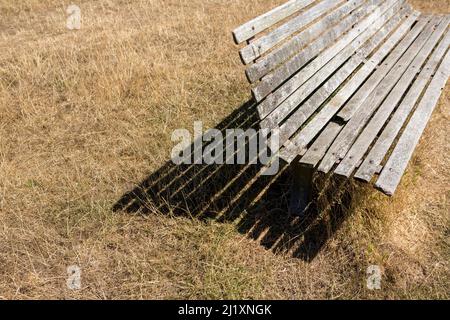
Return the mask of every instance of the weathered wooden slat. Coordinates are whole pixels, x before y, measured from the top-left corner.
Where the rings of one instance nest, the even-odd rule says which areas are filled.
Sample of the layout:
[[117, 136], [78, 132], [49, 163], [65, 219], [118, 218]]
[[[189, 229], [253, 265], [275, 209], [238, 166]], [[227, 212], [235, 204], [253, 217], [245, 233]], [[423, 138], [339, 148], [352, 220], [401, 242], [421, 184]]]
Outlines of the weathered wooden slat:
[[[343, 125], [335, 122], [330, 122], [325, 128], [319, 138], [315, 140], [311, 147], [308, 150], [301, 159], [300, 163], [307, 166], [316, 167], [318, 163], [319, 163], [323, 156], [343, 127]], [[296, 154], [288, 151], [282, 155], [283, 160], [290, 162], [295, 158]]]
[[[329, 61], [324, 67], [319, 70], [284, 101], [271, 113], [261, 122], [261, 128], [274, 128], [278, 126], [278, 124], [300, 105], [301, 102], [311, 94], [347, 60], [372, 36], [376, 33], [378, 29], [382, 27], [387, 20], [400, 8], [400, 4], [398, 3], [389, 9], [380, 17], [375, 21], [363, 32], [358, 35], [348, 46]], [[348, 67], [342, 72], [352, 74], [348, 72], [350, 68]], [[354, 70], [357, 65], [355, 65], [353, 69]]]
[[[280, 127], [280, 139], [279, 143], [282, 144], [294, 134], [310, 117], [330, 96], [356, 69], [364, 60], [402, 20], [409, 11], [407, 8], [403, 8], [380, 29], [376, 33], [373, 37], [368, 40], [356, 53], [353, 57], [343, 65], [335, 74], [292, 114], [287, 119]], [[376, 24], [372, 27], [376, 28]]]
[[362, 4], [367, 0], [353, 0], [343, 5], [315, 23], [311, 26], [269, 53], [247, 68], [246, 73], [248, 80], [252, 83], [260, 79], [274, 69], [279, 65], [290, 58], [294, 55], [299, 53], [302, 48], [314, 40], [319, 36], [324, 33], [332, 26], [340, 22], [353, 10]]
[[397, 144], [383, 169], [375, 185], [379, 189], [387, 195], [393, 195], [404, 173], [423, 132], [439, 99], [440, 94], [444, 87], [450, 74], [450, 51], [449, 51], [440, 66], [418, 106], [402, 134]]
[[403, 50], [395, 50], [389, 57], [395, 56], [398, 59], [422, 30], [426, 24], [427, 20], [422, 20], [417, 23], [413, 30], [407, 34], [403, 40], [400, 39], [407, 33], [412, 25], [416, 20], [419, 14], [415, 13], [405, 21], [396, 31], [376, 52], [341, 89], [314, 117], [291, 141], [292, 152], [297, 154], [299, 150], [303, 150], [332, 118], [344, 104], [357, 90], [365, 80], [382, 60], [395, 46], [401, 40], [397, 48], [403, 48]]
[[448, 24], [448, 19], [444, 19], [439, 25], [411, 63], [408, 67], [392, 90], [357, 138], [345, 156], [335, 170], [335, 174], [347, 177], [350, 177], [363, 157], [390, 115], [401, 100], [404, 93], [408, 88], [432, 51], [447, 28]]
[[240, 50], [240, 55], [243, 62], [247, 64], [255, 60], [279, 43], [304, 27], [328, 11], [343, 3], [344, 0], [324, 0], [293, 18], [284, 24], [267, 34], [257, 39], [247, 46]]
[[[299, 73], [298, 70], [313, 57], [316, 50], [311, 53], [311, 48], [317, 46], [321, 46], [320, 42], [335, 41], [336, 37], [347, 30], [341, 25], [332, 29], [332, 32], [320, 38], [300, 54], [288, 61], [275, 71], [265, 76], [256, 88], [251, 89], [256, 101], [260, 101], [264, 98], [268, 96], [271, 92], [282, 84], [284, 84], [269, 96], [265, 101], [261, 103], [263, 109], [274, 109], [280, 103], [296, 90], [318, 70], [321, 68], [350, 43], [362, 32], [372, 24], [390, 7], [397, 1], [394, 0], [388, 0], [367, 16], [333, 45], [323, 52], [303, 69]], [[310, 55], [310, 58], [304, 59]]]
[[362, 164], [359, 168], [354, 177], [363, 181], [370, 182], [373, 177], [378, 171], [380, 165], [393, 143], [399, 132], [429, 81], [442, 59], [442, 58], [450, 45], [450, 32], [447, 32], [447, 34], [436, 49], [427, 64], [422, 70], [400, 105], [379, 137]]
[[292, 0], [248, 22], [237, 28], [232, 32], [235, 42], [239, 44], [251, 38], [275, 24], [299, 11], [314, 2], [316, 0]]
[[400, 78], [414, 58], [430, 36], [433, 30], [442, 19], [437, 17], [430, 22], [425, 29], [408, 49], [383, 80], [368, 97], [363, 102], [365, 108], [359, 108], [357, 113], [351, 118], [339, 135], [323, 159], [319, 166], [318, 170], [325, 173], [329, 172], [337, 160], [342, 159], [349, 149], [351, 145], [367, 122], [372, 114], [381, 103]]

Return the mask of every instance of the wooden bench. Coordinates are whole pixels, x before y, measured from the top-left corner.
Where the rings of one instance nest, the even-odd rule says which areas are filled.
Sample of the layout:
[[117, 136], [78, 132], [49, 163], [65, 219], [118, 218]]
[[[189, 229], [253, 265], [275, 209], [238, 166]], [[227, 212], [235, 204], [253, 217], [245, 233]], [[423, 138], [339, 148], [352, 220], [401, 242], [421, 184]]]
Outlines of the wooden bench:
[[388, 195], [393, 195], [409, 162], [450, 74], [450, 34], [449, 30], [450, 15], [425, 15], [415, 11], [403, 0], [292, 0], [249, 22], [232, 31], [235, 42], [243, 45], [239, 52], [246, 69], [245, 73], [252, 86], [252, 93], [257, 105], [261, 128], [267, 128], [279, 135], [280, 149], [272, 151], [289, 164], [293, 164], [297, 189], [303, 192], [292, 205], [303, 207], [306, 200], [304, 194], [314, 170], [374, 183], [375, 187]]

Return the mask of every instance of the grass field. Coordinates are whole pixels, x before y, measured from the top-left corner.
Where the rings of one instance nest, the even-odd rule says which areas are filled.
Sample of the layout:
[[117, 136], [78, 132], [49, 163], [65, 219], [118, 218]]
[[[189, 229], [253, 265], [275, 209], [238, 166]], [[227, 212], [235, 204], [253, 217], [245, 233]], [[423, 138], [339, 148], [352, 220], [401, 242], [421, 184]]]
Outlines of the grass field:
[[[207, 126], [215, 126], [250, 99], [250, 91], [230, 33], [235, 27], [282, 2], [278, 0], [237, 0], [223, 1], [201, 0], [74, 0], [81, 9], [82, 25], [81, 30], [69, 31], [66, 26], [68, 2], [57, 0], [0, 0], [0, 299], [80, 299], [254, 298], [287, 299], [323, 298], [375, 299], [450, 298], [450, 134], [450, 88], [448, 84], [395, 197], [388, 198], [373, 190], [352, 186], [352, 201], [346, 204], [344, 221], [328, 232], [322, 248], [312, 260], [301, 259], [288, 250], [271, 250], [264, 242], [271, 230], [243, 232], [236, 221], [200, 220], [189, 216], [197, 214], [175, 215], [150, 210], [146, 214], [112, 210], [114, 204], [150, 174], [162, 167], [170, 157], [172, 131], [177, 128], [192, 128], [194, 120], [202, 120]], [[415, 0], [412, 5], [427, 12], [450, 13], [450, 0]], [[374, 264], [382, 267], [382, 290], [370, 291], [366, 288], [366, 268]], [[66, 287], [67, 268], [70, 264], [80, 266], [82, 274], [82, 289], [73, 291]], [[284, 217], [283, 208], [261, 205], [256, 210], [260, 216]], [[318, 222], [327, 224], [331, 214]], [[300, 235], [290, 234], [287, 243]]]

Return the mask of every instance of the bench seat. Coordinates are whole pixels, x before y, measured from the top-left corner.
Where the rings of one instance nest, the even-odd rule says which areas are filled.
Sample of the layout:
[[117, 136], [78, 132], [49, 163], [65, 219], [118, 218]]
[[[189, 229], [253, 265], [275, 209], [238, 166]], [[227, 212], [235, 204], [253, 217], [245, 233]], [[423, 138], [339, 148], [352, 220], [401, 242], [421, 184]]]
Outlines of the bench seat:
[[252, 86], [252, 95], [257, 104], [261, 128], [272, 130], [271, 135], [277, 135], [280, 143], [278, 149], [271, 151], [287, 163], [329, 174], [333, 174], [370, 183], [387, 195], [393, 195], [404, 173], [450, 74], [450, 15], [426, 15], [413, 10], [409, 4], [402, 0], [292, 0], [234, 30], [233, 34], [235, 42], [242, 45], [240, 56], [246, 67], [245, 73]]

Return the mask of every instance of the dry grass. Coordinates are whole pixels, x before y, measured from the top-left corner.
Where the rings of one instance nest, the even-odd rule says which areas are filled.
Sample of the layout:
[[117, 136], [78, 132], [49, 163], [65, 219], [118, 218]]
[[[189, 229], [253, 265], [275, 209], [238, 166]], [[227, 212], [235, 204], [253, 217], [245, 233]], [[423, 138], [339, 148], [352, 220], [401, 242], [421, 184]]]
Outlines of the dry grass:
[[[448, 85], [396, 197], [389, 199], [372, 190], [360, 189], [350, 207], [351, 214], [312, 262], [308, 263], [284, 253], [275, 254], [238, 232], [233, 223], [203, 222], [193, 219], [153, 214], [143, 216], [112, 212], [111, 207], [123, 194], [150, 173], [158, 169], [169, 157], [172, 144], [170, 137], [173, 128], [191, 128], [194, 120], [202, 120], [212, 127], [248, 99], [250, 93], [229, 31], [237, 25], [283, 1], [234, 0], [230, 1], [188, 0], [123, 0], [75, 1], [82, 8], [82, 30], [71, 32], [65, 28], [67, 2], [58, 0], [30, 1], [0, 0], [0, 298], [277, 298], [450, 298], [450, 222], [448, 201], [450, 176], [448, 121], [450, 114], [450, 89]], [[375, 263], [384, 267], [383, 290], [375, 292], [365, 290], [365, 269]], [[82, 268], [83, 289], [78, 292], [66, 288], [66, 267], [75, 264]], [[426, 11], [450, 12], [449, 0], [423, 1], [413, 3]]]

